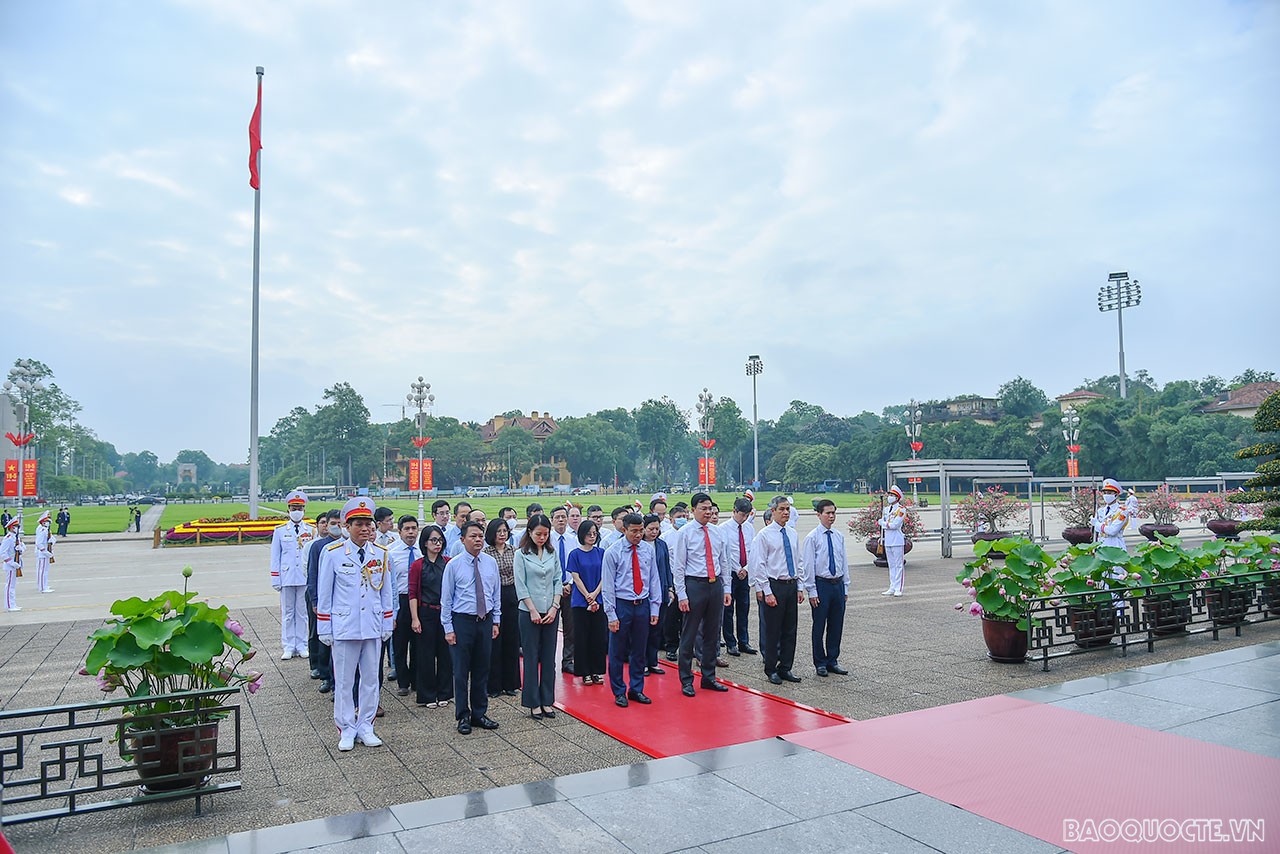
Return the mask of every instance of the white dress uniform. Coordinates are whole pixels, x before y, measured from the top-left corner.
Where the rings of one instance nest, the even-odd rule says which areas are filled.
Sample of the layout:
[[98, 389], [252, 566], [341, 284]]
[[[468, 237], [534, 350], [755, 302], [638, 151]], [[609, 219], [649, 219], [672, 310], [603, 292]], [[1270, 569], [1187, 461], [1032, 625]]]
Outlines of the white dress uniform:
[[0, 560], [3, 564], [5, 575], [5, 610], [14, 611], [22, 610], [17, 604], [16, 594], [17, 572], [21, 565], [21, 556], [26, 547], [21, 540], [21, 522], [19, 517], [14, 517], [9, 523], [4, 537], [0, 544]]
[[887, 504], [879, 521], [886, 558], [889, 565], [889, 587], [882, 595], [902, 596], [904, 573], [905, 539], [902, 528], [907, 518], [907, 511], [901, 506], [902, 492], [895, 484], [888, 492], [897, 499]]
[[1105, 503], [1098, 508], [1091, 523], [1100, 545], [1111, 546], [1128, 550], [1123, 535], [1132, 514], [1129, 507], [1129, 502], [1120, 502], [1121, 486], [1114, 480], [1109, 478], [1104, 480], [1102, 491]]
[[[307, 557], [315, 535], [315, 528], [301, 520], [300, 514], [298, 520], [291, 519], [273, 531], [270, 555], [271, 585], [280, 592], [282, 660], [287, 660], [295, 656], [308, 657], [308, 614], [306, 602], [307, 570]], [[305, 505], [307, 499], [304, 493], [295, 490], [285, 499], [292, 513]]]
[[[334, 720], [341, 733], [339, 748], [348, 751], [356, 738], [367, 744], [381, 744], [374, 734], [373, 724], [380, 697], [379, 666], [382, 644], [392, 633], [395, 589], [386, 549], [372, 541], [359, 548], [349, 539], [342, 539], [325, 548], [320, 557], [316, 612], [318, 635], [322, 642], [331, 644], [335, 680], [334, 691]], [[360, 502], [367, 504], [367, 518], [372, 518], [373, 505], [368, 498], [355, 498], [344, 507], [344, 519], [365, 518]], [[352, 703], [352, 688], [357, 670], [360, 674], [358, 715]]]
[[52, 534], [50, 523], [50, 514], [46, 511], [40, 518], [37, 528], [35, 541], [37, 556], [36, 564], [37, 570], [37, 590], [42, 593], [49, 593], [54, 591], [49, 586], [48, 580], [50, 565], [53, 561], [53, 548], [56, 543], [56, 538]]

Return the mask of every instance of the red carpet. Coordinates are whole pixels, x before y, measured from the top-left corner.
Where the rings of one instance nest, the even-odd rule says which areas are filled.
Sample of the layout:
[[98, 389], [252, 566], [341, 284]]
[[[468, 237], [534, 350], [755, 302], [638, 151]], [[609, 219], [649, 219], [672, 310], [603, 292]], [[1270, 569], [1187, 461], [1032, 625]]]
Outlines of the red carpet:
[[605, 685], [584, 687], [579, 679], [562, 673], [557, 689], [557, 707], [587, 724], [655, 758], [659, 758], [844, 724], [849, 719], [729, 682], [729, 692], [705, 691], [697, 688], [699, 677], [695, 676], [696, 698], [683, 697], [676, 666], [663, 661], [664, 675], [646, 677], [644, 693], [654, 701], [646, 706], [633, 702], [626, 708], [616, 708], [606, 675]]
[[[1280, 760], [1016, 698], [998, 696], [791, 735], [788, 739], [1020, 831], [1077, 852], [1276, 851], [1280, 837]], [[1193, 841], [1199, 832], [1230, 834], [1260, 829], [1264, 836], [1251, 842]], [[1220, 820], [1220, 827], [1180, 824], [1197, 819]], [[1156, 842], [1128, 841], [1156, 833]], [[1074, 837], [1064, 821], [1077, 821]]]

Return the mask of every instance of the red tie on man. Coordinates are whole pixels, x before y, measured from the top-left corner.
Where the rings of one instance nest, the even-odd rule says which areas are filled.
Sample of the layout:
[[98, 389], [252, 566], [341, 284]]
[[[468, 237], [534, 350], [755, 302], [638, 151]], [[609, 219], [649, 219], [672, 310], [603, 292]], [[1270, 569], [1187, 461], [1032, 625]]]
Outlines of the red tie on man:
[[716, 578], [715, 568], [712, 553], [712, 546], [708, 526], [703, 526], [707, 573], [710, 582], [714, 582]]
[[638, 556], [638, 545], [633, 543], [632, 548], [632, 559], [631, 557], [633, 580], [633, 592], [638, 597], [641, 591], [642, 587], [641, 565]]
[[748, 562], [746, 554], [745, 538], [742, 524], [739, 527], [739, 559], [741, 568], [745, 568]]

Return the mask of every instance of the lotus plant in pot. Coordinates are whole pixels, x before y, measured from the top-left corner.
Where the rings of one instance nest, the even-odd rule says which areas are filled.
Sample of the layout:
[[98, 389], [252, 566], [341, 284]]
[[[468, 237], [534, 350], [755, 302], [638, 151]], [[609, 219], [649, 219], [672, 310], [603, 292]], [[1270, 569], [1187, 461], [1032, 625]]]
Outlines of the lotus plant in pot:
[[1079, 647], [1088, 649], [1108, 645], [1118, 630], [1119, 622], [1127, 605], [1122, 592], [1141, 579], [1129, 569], [1130, 554], [1122, 548], [1090, 544], [1072, 547], [1061, 559], [1051, 577], [1054, 584], [1054, 593], [1061, 596], [1066, 608], [1069, 625]]
[[[983, 635], [991, 660], [1002, 663], [1023, 663], [1026, 659], [1030, 619], [1028, 612], [1028, 600], [1043, 594], [1056, 559], [1042, 548], [1024, 538], [1007, 538], [993, 541], [979, 541], [974, 545], [975, 557], [956, 578], [968, 594], [969, 600], [955, 604], [956, 609], [982, 618]], [[992, 551], [1002, 552], [1005, 556], [1003, 561], [992, 559]]]

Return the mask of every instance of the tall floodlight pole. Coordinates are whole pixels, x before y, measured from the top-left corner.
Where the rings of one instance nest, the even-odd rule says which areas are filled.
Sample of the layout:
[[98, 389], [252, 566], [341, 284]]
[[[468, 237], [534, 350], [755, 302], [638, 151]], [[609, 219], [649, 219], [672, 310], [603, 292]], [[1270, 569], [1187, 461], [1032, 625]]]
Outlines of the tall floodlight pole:
[[763, 372], [763, 363], [759, 355], [750, 355], [746, 364], [746, 373], [752, 378], [753, 406], [753, 416], [752, 420], [753, 434], [753, 451], [754, 467], [753, 488], [759, 488], [760, 478], [759, 463], [758, 424], [757, 393], [757, 376]]
[[[904, 428], [907, 435], [911, 452], [911, 459], [916, 460], [918, 451], [922, 449], [922, 444], [920, 440], [923, 412], [913, 398], [905, 415], [909, 422]], [[918, 503], [917, 487], [918, 489], [917, 477], [912, 477], [911, 481], [913, 505]]]
[[1124, 308], [1138, 306], [1141, 300], [1141, 290], [1138, 280], [1130, 280], [1128, 272], [1111, 272], [1108, 277], [1108, 284], [1100, 288], [1098, 295], [1098, 305], [1100, 312], [1116, 311], [1118, 318], [1119, 348], [1119, 391], [1121, 399], [1125, 399], [1127, 395], [1123, 340], [1123, 327], [1122, 316]]
[[712, 409], [714, 404], [713, 397], [705, 386], [698, 398], [696, 409], [699, 414], [699, 429], [703, 436], [701, 443], [704, 449], [704, 466], [703, 470], [705, 486], [710, 490], [711, 482], [709, 459], [709, 451], [715, 442], [709, 438], [713, 427]]
[[[1077, 455], [1080, 449], [1079, 440], [1079, 427], [1081, 420], [1075, 408], [1069, 408], [1064, 411], [1063, 423], [1064, 427], [1062, 432], [1068, 451], [1068, 477], [1075, 478], [1079, 477], [1077, 459]], [[1076, 492], [1076, 484], [1072, 483], [1072, 490], [1073, 496]]]
[[4, 392], [12, 401], [16, 393], [18, 400], [13, 407], [18, 427], [18, 437], [9, 436], [11, 442], [18, 448], [18, 478], [17, 501], [18, 516], [22, 515], [25, 480], [25, 449], [35, 436], [30, 428], [31, 404], [35, 395], [45, 390], [32, 360], [18, 358], [3, 385]]
[[427, 415], [426, 408], [434, 403], [435, 395], [430, 393], [431, 385], [425, 382], [423, 377], [419, 376], [416, 382], [410, 383], [411, 393], [406, 396], [406, 402], [417, 409], [416, 420], [418, 431], [418, 436], [414, 443], [419, 450], [418, 467], [419, 478], [418, 487], [418, 517], [420, 521], [425, 521], [424, 488], [425, 487], [423, 465], [424, 454], [423, 450], [428, 439], [423, 436], [424, 429]]

